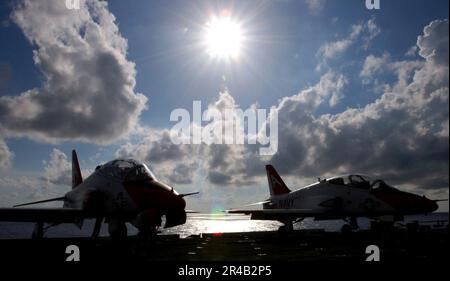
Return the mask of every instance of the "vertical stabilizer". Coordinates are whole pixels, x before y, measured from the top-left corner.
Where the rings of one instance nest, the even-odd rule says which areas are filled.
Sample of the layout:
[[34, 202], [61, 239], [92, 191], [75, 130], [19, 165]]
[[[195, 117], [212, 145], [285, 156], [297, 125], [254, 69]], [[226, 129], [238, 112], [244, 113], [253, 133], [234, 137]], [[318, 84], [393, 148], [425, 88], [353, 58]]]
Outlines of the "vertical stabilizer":
[[79, 164], [77, 155], [75, 150], [72, 150], [72, 189], [73, 189], [83, 182], [83, 180]]
[[272, 165], [266, 165], [266, 170], [268, 179], [270, 194], [272, 196], [290, 193], [291, 191], [286, 185], [275, 169]]

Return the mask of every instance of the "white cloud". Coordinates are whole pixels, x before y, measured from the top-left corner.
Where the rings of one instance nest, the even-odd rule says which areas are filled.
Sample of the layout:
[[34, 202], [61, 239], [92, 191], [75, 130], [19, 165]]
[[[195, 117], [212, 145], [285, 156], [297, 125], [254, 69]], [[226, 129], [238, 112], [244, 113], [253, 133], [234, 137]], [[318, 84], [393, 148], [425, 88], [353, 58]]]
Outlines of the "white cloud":
[[14, 153], [11, 151], [10, 150], [4, 140], [0, 139], [0, 170], [4, 170], [10, 167], [11, 165], [12, 160], [14, 156]]
[[380, 58], [371, 57], [362, 75], [375, 75], [386, 66], [396, 73], [398, 78], [380, 98], [360, 109], [350, 108], [338, 114], [315, 116], [310, 104], [297, 96], [284, 98], [277, 107], [280, 125], [279, 150], [271, 162], [280, 167], [281, 171], [290, 174], [311, 177], [351, 172], [362, 172], [381, 175], [396, 184], [408, 183], [417, 188], [429, 189], [448, 188], [448, 145], [448, 114], [448, 63], [444, 54], [448, 54], [448, 44], [441, 44], [448, 41], [448, 21], [432, 22], [424, 31], [426, 35], [419, 37], [418, 46], [425, 61], [389, 61], [388, 56]]
[[[360, 73], [360, 77], [363, 78], [363, 84], [371, 86], [375, 92], [402, 92], [411, 83], [415, 73], [415, 71], [421, 69], [424, 65], [424, 60], [411, 60], [393, 61], [389, 53], [385, 53], [380, 57], [372, 55], [367, 56], [364, 62], [362, 69]], [[395, 84], [391, 85], [379, 78], [380, 74], [384, 75], [387, 73], [397, 75], [397, 81]]]
[[405, 54], [405, 56], [410, 57], [415, 57], [417, 53], [418, 48], [417, 45], [413, 45], [415, 46], [411, 46], [407, 51]]
[[[146, 132], [146, 137], [137, 144], [127, 143], [116, 152], [117, 157], [130, 157], [139, 159], [151, 164], [157, 175], [172, 183], [188, 184], [204, 179], [217, 186], [249, 186], [261, 180], [265, 162], [268, 158], [260, 157], [258, 153], [258, 145], [242, 145], [234, 144], [228, 145], [222, 144], [176, 145], [171, 142], [169, 130], [151, 130]], [[306, 89], [291, 99], [301, 102], [306, 110], [313, 110], [323, 102], [327, 102], [333, 106], [340, 100], [344, 88], [348, 80], [342, 75], [330, 72], [322, 76], [317, 84]], [[217, 100], [208, 105], [208, 109], [214, 109], [220, 112], [239, 107], [234, 98], [227, 92], [222, 92]], [[232, 122], [226, 121], [225, 126], [233, 126]], [[289, 122], [295, 122], [294, 118]], [[211, 122], [209, 126], [215, 126]], [[197, 175], [205, 175], [198, 178]]]
[[341, 39], [334, 41], [328, 42], [322, 45], [318, 50], [317, 55], [321, 61], [317, 68], [320, 69], [328, 60], [333, 59], [337, 57], [346, 51], [357, 42], [361, 41], [363, 48], [367, 49], [374, 38], [380, 34], [381, 30], [377, 25], [374, 18], [372, 18], [364, 23], [352, 25], [349, 34], [345, 37]]
[[[397, 74], [397, 81], [387, 85], [389, 90], [381, 95], [379, 99], [361, 108], [349, 108], [340, 113], [317, 115], [316, 109], [323, 103], [333, 104], [343, 94], [347, 81], [345, 77], [330, 71], [324, 75], [316, 85], [309, 87], [295, 95], [281, 99], [276, 106], [279, 122], [279, 151], [271, 158], [260, 158], [253, 146], [219, 145], [184, 145], [180, 147], [172, 146], [168, 137], [152, 138], [149, 144], [128, 144], [121, 149], [131, 151], [133, 156], [145, 155], [150, 161], [153, 154], [161, 170], [170, 175], [176, 164], [182, 163], [196, 168], [192, 170], [180, 169], [182, 174], [191, 178], [198, 177], [193, 184], [207, 180], [215, 186], [238, 186], [265, 185], [264, 176], [264, 164], [273, 163], [288, 180], [292, 182], [292, 177], [306, 179], [352, 172], [361, 172], [383, 177], [394, 185], [407, 186], [413, 191], [431, 195], [448, 186], [448, 64], [437, 61], [435, 56], [424, 55], [422, 61], [393, 61], [388, 54], [380, 58], [372, 56], [363, 75], [375, 76], [386, 69]], [[224, 93], [217, 100], [209, 105], [220, 109], [238, 106], [231, 95]], [[427, 54], [441, 54], [448, 50], [448, 45], [428, 43], [417, 47], [429, 49]], [[429, 38], [449, 37], [439, 28], [428, 28]], [[267, 189], [261, 189], [264, 195]]]
[[373, 55], [370, 55], [366, 57], [362, 71], [360, 72], [360, 76], [363, 77], [369, 77], [379, 73], [379, 71], [383, 69], [382, 68], [386, 66], [390, 58], [389, 54], [385, 53], [382, 57], [377, 57]]
[[83, 0], [81, 10], [68, 10], [64, 1], [37, 1], [23, 0], [12, 11], [12, 20], [18, 25], [35, 49], [33, 53], [34, 62], [44, 78], [41, 87], [28, 90], [17, 96], [0, 96], [0, 127], [7, 136], [24, 136], [45, 141], [76, 140], [99, 143], [109, 143], [124, 136], [137, 124], [139, 115], [145, 107], [147, 99], [144, 95], [134, 92], [136, 71], [134, 64], [126, 59], [127, 41], [120, 34], [113, 15], [108, 10], [106, 1]]
[[55, 148], [51, 152], [49, 161], [43, 161], [44, 167], [44, 179], [49, 183], [53, 184], [71, 186], [71, 175], [72, 177], [71, 168], [71, 162], [67, 158], [66, 154], [60, 150]]
[[448, 49], [449, 43], [449, 39], [448, 35], [449, 31], [448, 19], [444, 20], [436, 20], [430, 23], [424, 30], [424, 34], [419, 36], [417, 40], [417, 45], [419, 49], [419, 54], [426, 59], [426, 60], [438, 65], [447, 66], [448, 68], [449, 60], [449, 54]]
[[326, 3], [326, 0], [305, 0], [305, 2], [309, 10], [312, 14], [316, 14], [323, 10], [324, 7]]

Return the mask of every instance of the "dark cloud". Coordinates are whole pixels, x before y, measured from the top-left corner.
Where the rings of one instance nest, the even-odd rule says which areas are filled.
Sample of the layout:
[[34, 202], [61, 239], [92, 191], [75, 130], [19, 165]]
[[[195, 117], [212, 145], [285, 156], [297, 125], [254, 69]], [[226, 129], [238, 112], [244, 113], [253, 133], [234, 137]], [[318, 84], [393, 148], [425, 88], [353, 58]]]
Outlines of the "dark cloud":
[[232, 176], [216, 171], [209, 171], [208, 176], [209, 181], [214, 184], [219, 185], [228, 185], [232, 178], [230, 177]]
[[107, 2], [97, 1], [82, 1], [82, 8], [76, 11], [67, 9], [62, 1], [32, 1], [24, 0], [17, 5], [12, 14], [12, 19], [22, 30], [27, 38], [34, 47], [33, 58], [44, 79], [41, 87], [28, 90], [17, 96], [0, 96], [0, 125], [9, 136], [24, 136], [49, 141], [69, 139], [101, 143], [109, 143], [125, 135], [137, 124], [139, 115], [145, 106], [147, 99], [144, 95], [134, 92], [136, 71], [134, 64], [126, 59], [127, 41], [120, 34], [113, 15], [107, 9]]

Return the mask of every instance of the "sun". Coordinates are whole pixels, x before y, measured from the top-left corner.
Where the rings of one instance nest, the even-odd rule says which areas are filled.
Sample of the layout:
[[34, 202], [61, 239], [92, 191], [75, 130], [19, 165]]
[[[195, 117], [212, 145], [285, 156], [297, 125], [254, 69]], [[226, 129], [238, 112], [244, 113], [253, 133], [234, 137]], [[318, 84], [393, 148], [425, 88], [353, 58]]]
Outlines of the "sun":
[[205, 31], [204, 44], [206, 48], [206, 52], [213, 58], [229, 60], [230, 59], [236, 59], [240, 57], [243, 40], [243, 36], [241, 26], [238, 22], [233, 20], [229, 15], [223, 15], [218, 17], [212, 17], [209, 22], [206, 23]]

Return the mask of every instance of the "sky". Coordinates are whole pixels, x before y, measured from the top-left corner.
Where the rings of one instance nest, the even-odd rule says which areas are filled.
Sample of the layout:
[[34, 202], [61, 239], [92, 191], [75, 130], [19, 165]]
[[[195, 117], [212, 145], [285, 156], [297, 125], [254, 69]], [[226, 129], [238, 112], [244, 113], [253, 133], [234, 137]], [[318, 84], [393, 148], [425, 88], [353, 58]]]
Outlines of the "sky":
[[[439, 199], [448, 198], [449, 182], [449, 119], [448, 0], [381, 0], [380, 9], [368, 10], [363, 0], [169, 1], [81, 1], [79, 9], [68, 9], [63, 0], [29, 1], [6, 1], [0, 2], [0, 206], [7, 207], [17, 203], [62, 195], [70, 189], [70, 151], [76, 148], [84, 177], [89, 175], [97, 165], [118, 157], [136, 158], [147, 163], [158, 177], [182, 192], [200, 191], [200, 195], [188, 198], [188, 208], [208, 212], [263, 200], [269, 197], [264, 165], [272, 163], [292, 190], [313, 182], [318, 178], [351, 173], [361, 173], [374, 175], [401, 189]], [[170, 136], [176, 122], [171, 121], [170, 114], [179, 107], [193, 113], [193, 100], [201, 101], [204, 109], [251, 108], [272, 109], [278, 116], [278, 150], [271, 156], [259, 156], [257, 144], [174, 144]], [[228, 18], [239, 30], [239, 50], [236, 54], [212, 55], [207, 35], [215, 18]], [[235, 44], [238, 39], [230, 37], [221, 44]], [[448, 212], [448, 203], [443, 203], [439, 210]]]

